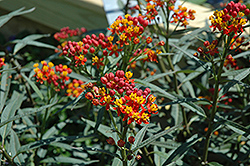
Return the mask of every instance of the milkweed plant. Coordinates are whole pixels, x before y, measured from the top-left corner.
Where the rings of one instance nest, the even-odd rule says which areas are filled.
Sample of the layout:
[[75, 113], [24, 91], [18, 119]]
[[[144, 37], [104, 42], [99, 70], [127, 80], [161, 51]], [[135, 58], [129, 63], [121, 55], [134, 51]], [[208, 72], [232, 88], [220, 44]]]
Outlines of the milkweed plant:
[[[1, 117], [0, 124], [0, 163], [4, 165], [120, 165], [124, 166], [141, 165], [209, 165], [213, 166], [228, 165], [249, 165], [250, 147], [249, 135], [250, 105], [250, 88], [249, 24], [248, 20], [250, 11], [243, 2], [229, 2], [221, 5], [220, 9], [215, 10], [211, 16], [207, 16], [207, 26], [200, 28], [195, 28], [188, 26], [196, 17], [196, 10], [185, 8], [185, 3], [178, 5], [176, 0], [138, 0], [136, 5], [126, 4], [123, 16], [118, 16], [114, 22], [105, 30], [92, 32], [83, 27], [74, 29], [64, 27], [50, 38], [54, 44], [48, 44], [39, 39], [50, 35], [32, 34], [22, 39], [12, 40], [0, 47], [0, 67], [1, 71], [0, 110]], [[32, 12], [34, 8], [26, 10], [22, 8], [0, 18], [0, 28], [12, 17]], [[35, 56], [27, 52], [27, 46], [38, 50], [39, 54]], [[51, 55], [47, 55], [39, 47], [45, 47]]]

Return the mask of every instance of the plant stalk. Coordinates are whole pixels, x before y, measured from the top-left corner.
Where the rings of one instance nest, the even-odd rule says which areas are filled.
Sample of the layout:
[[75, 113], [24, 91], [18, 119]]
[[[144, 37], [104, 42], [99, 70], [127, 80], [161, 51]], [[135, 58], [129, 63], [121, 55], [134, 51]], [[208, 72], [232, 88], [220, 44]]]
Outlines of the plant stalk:
[[1, 145], [0, 148], [0, 154], [1, 152], [6, 159], [7, 159], [10, 164], [10, 165], [15, 166], [17, 166], [13, 161], [11, 157], [5, 150]]
[[[215, 85], [213, 97], [213, 104], [212, 109], [209, 120], [208, 129], [206, 136], [206, 138], [204, 147], [203, 158], [203, 163], [201, 163], [205, 165], [207, 164], [208, 152], [209, 145], [211, 136], [213, 130], [214, 120], [217, 109], [217, 107], [219, 96], [218, 97], [219, 91], [219, 86], [221, 78], [221, 76], [223, 69], [225, 59], [227, 55], [228, 45], [230, 44], [226, 43], [225, 47], [224, 45], [223, 53], [221, 57], [221, 62], [217, 74], [216, 71], [214, 71], [214, 75]], [[213, 63], [212, 64], [214, 69], [215, 70], [215, 67]], [[226, 37], [225, 40], [227, 40]]]

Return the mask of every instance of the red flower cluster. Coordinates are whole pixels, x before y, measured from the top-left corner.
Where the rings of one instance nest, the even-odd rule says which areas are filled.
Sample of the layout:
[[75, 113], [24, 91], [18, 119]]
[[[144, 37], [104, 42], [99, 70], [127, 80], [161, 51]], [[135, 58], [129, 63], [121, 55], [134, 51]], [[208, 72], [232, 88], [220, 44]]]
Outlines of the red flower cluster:
[[229, 70], [229, 67], [226, 66], [230, 65], [231, 67], [231, 68], [235, 68], [235, 70], [239, 69], [239, 67], [237, 65], [237, 61], [233, 58], [231, 54], [229, 54], [228, 56], [227, 54], [226, 60], [224, 62], [224, 66], [228, 68]]
[[194, 13], [196, 13], [196, 11], [191, 9], [188, 11], [187, 12], [187, 8], [180, 5], [179, 4], [178, 9], [175, 9], [174, 6], [170, 6], [169, 9], [170, 11], [171, 9], [174, 13], [172, 17], [173, 20], [169, 23], [180, 23], [178, 22], [182, 23], [181, 26], [184, 26], [186, 29], [186, 27], [189, 23], [188, 22], [189, 18], [190, 20], [194, 20], [195, 18]]
[[59, 41], [62, 39], [66, 39], [66, 38], [74, 36], [78, 36], [81, 35], [81, 34], [86, 32], [86, 30], [83, 26], [79, 31], [79, 28], [73, 29], [69, 29], [69, 27], [65, 27], [61, 29], [60, 32], [58, 32], [54, 34], [54, 38]]
[[[142, 36], [144, 29], [148, 25], [148, 21], [144, 20], [142, 16], [137, 17], [133, 17], [127, 14], [123, 19], [120, 15], [113, 24], [108, 28], [112, 33], [112, 35], [108, 37], [101, 33], [100, 33], [98, 37], [94, 34], [90, 36], [88, 35], [79, 42], [74, 42], [68, 41], [64, 46], [62, 50], [63, 54], [71, 59], [73, 64], [77, 67], [77, 66], [84, 65], [87, 61], [86, 57], [88, 53], [92, 55], [92, 65], [95, 65], [98, 69], [102, 66], [104, 66], [103, 59], [104, 61], [104, 56], [111, 56], [114, 54], [117, 58], [120, 52], [124, 50], [127, 45], [131, 45], [129, 47], [133, 47], [138, 49], [138, 47], [132, 45], [138, 45], [141, 43], [149, 44], [153, 42], [151, 37], [146, 38]], [[157, 54], [162, 53], [159, 51], [154, 51], [149, 49], [145, 49], [144, 52], [140, 52], [143, 54], [137, 54], [137, 56], [145, 54], [149, 56], [143, 60], [157, 61]], [[161, 42], [157, 43], [156, 46], [161, 46], [165, 44], [162, 40]], [[114, 42], [114, 34], [118, 35], [118, 40]], [[102, 51], [101, 57], [96, 54]], [[147, 46], [141, 45], [145, 48]], [[136, 51], [135, 49], [130, 51]]]
[[85, 97], [89, 100], [91, 100], [94, 105], [98, 105], [105, 106], [107, 110], [113, 107], [113, 109], [117, 111], [118, 117], [123, 113], [123, 121], [128, 120], [128, 125], [134, 121], [138, 124], [144, 123], [147, 124], [149, 123], [149, 117], [153, 114], [157, 114], [158, 106], [154, 102], [156, 98], [150, 93], [150, 89], [146, 88], [144, 91], [140, 89], [135, 88], [134, 80], [130, 79], [133, 75], [130, 71], [125, 73], [121, 70], [118, 70], [115, 74], [111, 73], [106, 74], [104, 77], [101, 77], [101, 81], [106, 87], [99, 88], [95, 86], [92, 88], [91, 92], [86, 93]]
[[[200, 46], [197, 50], [200, 54], [201, 58], [205, 59], [207, 55], [209, 55], [214, 56], [214, 55], [219, 53], [218, 48], [216, 48], [218, 43], [218, 41], [217, 40], [213, 40], [211, 44], [210, 43], [209, 41], [206, 41], [202, 44], [206, 47], [206, 51], [203, 51], [205, 50], [201, 47]], [[195, 52], [194, 56], [199, 57], [197, 52], [196, 54]]]
[[37, 63], [33, 65], [35, 73], [34, 77], [38, 78], [37, 79], [37, 82], [40, 82], [42, 85], [45, 80], [46, 82], [47, 80], [48, 84], [53, 84], [56, 90], [64, 89], [66, 86], [66, 82], [67, 80], [68, 82], [69, 78], [67, 75], [71, 73], [73, 71], [71, 69], [66, 66], [68, 65], [63, 65], [61, 64], [57, 66], [55, 66], [55, 71], [52, 67], [55, 65], [51, 62], [47, 63], [46, 61], [41, 61], [42, 67], [41, 69], [38, 68], [39, 64]]
[[226, 8], [222, 9], [224, 10], [218, 11], [216, 10], [213, 15], [208, 18], [210, 19], [212, 24], [210, 27], [213, 27], [214, 32], [217, 29], [227, 35], [228, 35], [233, 32], [234, 33], [237, 35], [238, 33], [243, 32], [243, 28], [247, 21], [247, 19], [242, 16], [249, 15], [250, 11], [245, 7], [247, 6], [240, 4], [242, 3], [234, 3], [232, 0], [231, 2], [227, 4]]
[[205, 47], [206, 47], [208, 51], [204, 53], [209, 54], [212, 56], [213, 56], [217, 53], [219, 53], [218, 48], [216, 48], [218, 43], [218, 40], [213, 40], [211, 44], [210, 43], [209, 41], [206, 41], [203, 43]]

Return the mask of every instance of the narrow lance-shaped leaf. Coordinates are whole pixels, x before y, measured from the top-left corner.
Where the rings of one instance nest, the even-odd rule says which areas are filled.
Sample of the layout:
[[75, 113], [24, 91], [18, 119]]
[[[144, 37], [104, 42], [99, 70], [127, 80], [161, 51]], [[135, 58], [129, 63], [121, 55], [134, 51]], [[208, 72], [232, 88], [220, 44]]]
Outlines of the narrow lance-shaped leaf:
[[36, 86], [34, 82], [33, 82], [23, 73], [21, 73], [22, 77], [27, 81], [32, 88], [37, 94], [40, 98], [42, 101], [44, 98], [41, 92], [37, 86]]
[[216, 162], [211, 162], [207, 164], [210, 166], [224, 166]]
[[138, 145], [133, 148], [132, 147], [132, 151], [135, 151], [155, 141], [159, 138], [175, 130], [181, 126], [181, 124], [177, 125], [167, 130], [161, 132], [155, 135], [153, 135]]
[[249, 68], [245, 70], [236, 76], [232, 81], [227, 83], [227, 84], [222, 87], [219, 93], [219, 98], [221, 98], [224, 94], [228, 92], [228, 90], [236, 84], [238, 83], [245, 78], [250, 74], [250, 68]]
[[45, 139], [44, 139], [30, 143], [22, 146], [18, 149], [18, 153], [16, 154], [19, 154], [30, 150], [35, 149], [42, 146], [47, 145], [48, 145], [54, 142], [67, 141], [71, 141], [81, 138], [90, 138], [94, 135], [90, 134], [92, 135], [82, 136], [81, 135], [75, 136], [67, 136], [57, 137], [53, 137]]
[[[1, 123], [15, 116], [15, 113], [17, 109], [19, 109], [23, 100], [24, 94], [19, 93], [16, 91], [14, 91], [12, 96], [9, 102], [5, 108], [4, 109], [1, 115]], [[8, 124], [0, 128], [0, 134], [2, 137], [2, 141], [3, 141], [10, 131], [12, 124], [11, 122], [10, 124]]]
[[170, 43], [170, 45], [176, 48], [184, 53], [190, 57], [188, 58], [190, 58], [196, 61], [206, 70], [211, 70], [210, 66], [209, 66], [205, 63], [193, 55], [189, 53], [188, 52], [183, 50], [179, 47], [175, 45]]
[[24, 14], [29, 13], [35, 10], [35, 8], [32, 8], [28, 10], [23, 11], [24, 9], [24, 7], [21, 8], [6, 15], [1, 16], [0, 19], [0, 27], [1, 27], [6, 23], [12, 18], [15, 16], [21, 15]]
[[193, 145], [201, 139], [197, 137], [199, 136], [197, 135], [198, 134], [194, 135], [190, 138], [187, 140], [188, 141], [182, 144], [177, 148], [175, 149], [177, 150], [174, 150], [164, 163], [163, 165], [167, 165], [177, 161], [179, 159], [183, 157], [183, 156], [191, 147]]
[[[133, 145], [132, 146], [132, 151], [134, 148], [134, 153], [135, 155], [137, 154], [137, 150], [140, 148], [136, 149], [135, 148], [137, 147], [141, 144], [146, 133], [148, 126], [148, 124], [146, 125], [137, 133], [135, 137], [135, 141]], [[132, 157], [134, 158], [130, 161], [130, 165], [134, 165], [133, 164], [135, 161], [135, 157]]]
[[218, 121], [223, 124], [224, 124], [234, 131], [235, 132], [241, 135], [243, 135], [249, 138], [250, 138], [250, 130], [243, 126], [237, 123], [226, 119], [218, 114], [215, 117], [217, 121]]
[[[21, 145], [20, 144], [19, 139], [17, 135], [13, 129], [11, 129], [10, 140], [11, 144], [10, 145], [11, 149], [10, 147], [11, 151], [11, 155], [14, 156], [18, 153], [17, 152]], [[20, 154], [15, 158], [14, 162], [16, 163], [17, 162], [21, 165], [23, 163], [25, 163], [24, 158], [22, 154]]]
[[180, 106], [178, 104], [174, 104], [171, 109], [171, 116], [172, 116], [174, 120], [174, 124], [177, 125], [181, 123], [182, 123], [183, 119], [182, 113], [180, 109]]
[[56, 102], [53, 103], [42, 107], [41, 107], [36, 110], [28, 112], [23, 114], [17, 115], [13, 117], [1, 122], [0, 124], [0, 128], [5, 125], [13, 121], [21, 118], [25, 116], [29, 116], [30, 115], [41, 111], [52, 106], [56, 104]]
[[59, 129], [60, 130], [66, 126], [66, 123], [65, 122], [61, 122], [57, 124], [56, 125], [51, 127], [51, 128], [46, 131], [42, 137], [42, 139], [45, 139], [50, 138], [50, 137], [59, 133]]
[[35, 46], [48, 48], [52, 49], [56, 49], [57, 48], [53, 46], [48, 44], [42, 43], [37, 41], [33, 41], [44, 37], [48, 37], [51, 36], [47, 34], [43, 35], [33, 34], [34, 35], [30, 35], [20, 40], [21, 39], [14, 40], [10, 43], [17, 43], [14, 48], [13, 54], [15, 55], [17, 52], [27, 45], [31, 45]]
[[53, 157], [47, 158], [42, 160], [41, 163], [50, 163], [48, 164], [55, 163], [53, 164], [63, 163], [76, 164], [87, 165], [99, 162], [99, 160], [95, 160], [87, 161], [80, 159], [69, 157], [61, 156], [57, 156], [59, 157]]
[[[176, 95], [173, 95], [167, 92], [161, 88], [153, 84], [147, 82], [143, 80], [135, 79], [135, 82], [137, 82], [144, 85], [145, 86], [149, 87], [153, 90], [157, 91], [162, 94], [163, 94], [165, 98], [166, 97], [170, 99], [171, 100], [176, 100], [174, 101], [182, 100], [184, 99], [185, 101], [184, 97], [180, 96], [175, 94]], [[206, 117], [205, 111], [199, 106], [191, 102], [187, 101], [183, 102], [185, 103], [179, 103], [183, 106], [204, 117]]]
[[[112, 128], [104, 125], [100, 124], [97, 130], [103, 134], [103, 135], [107, 137], [110, 137], [114, 138], [115, 142], [116, 140], [116, 136], [117, 136], [116, 132], [114, 132]], [[94, 122], [90, 120], [84, 119], [86, 118], [81, 118], [82, 120], [94, 128], [96, 126], [96, 122]]]
[[[0, 96], [0, 114], [2, 114], [2, 110], [4, 106], [9, 92], [11, 81], [12, 80], [7, 78], [11, 75], [10, 74], [8, 71], [4, 71], [1, 75], [2, 79], [1, 77]], [[3, 69], [6, 70], [10, 67], [8, 66], [10, 65], [6, 64]]]
[[104, 111], [106, 111], [105, 107], [101, 107], [103, 108], [99, 109], [97, 118], [95, 128], [96, 131], [98, 129], [102, 121], [103, 115], [104, 115]]
[[122, 160], [118, 154], [114, 153], [111, 152], [106, 150], [94, 148], [84, 147], [82, 147], [86, 150], [94, 151], [98, 152], [110, 155], [111, 156], [116, 157]]

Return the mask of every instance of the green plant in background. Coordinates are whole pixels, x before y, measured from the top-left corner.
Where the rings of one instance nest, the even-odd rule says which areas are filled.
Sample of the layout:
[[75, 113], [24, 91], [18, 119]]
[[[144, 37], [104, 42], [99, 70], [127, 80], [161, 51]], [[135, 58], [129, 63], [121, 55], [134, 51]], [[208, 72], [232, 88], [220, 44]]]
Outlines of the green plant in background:
[[[0, 106], [1, 118], [0, 126], [1, 142], [0, 156], [2, 164], [19, 165], [80, 165], [221, 165], [228, 165], [249, 164], [249, 80], [248, 34], [243, 32], [248, 26], [246, 17], [250, 12], [243, 4], [231, 2], [223, 9], [210, 16], [211, 26], [198, 29], [188, 28], [188, 21], [195, 19], [195, 11], [182, 6], [175, 7], [175, 1], [146, 0], [148, 1], [137, 1], [138, 5], [130, 8], [127, 12], [138, 11], [140, 15], [136, 16], [127, 14], [123, 17], [119, 16], [109, 28], [106, 34], [102, 33], [91, 34], [84, 29], [69, 29], [67, 26], [53, 36], [60, 44], [57, 48], [35, 40], [49, 35], [32, 35], [12, 41], [15, 45], [12, 53], [0, 52], [4, 58], [0, 58], [1, 76]], [[38, 63], [25, 61], [19, 51], [27, 45], [38, 46], [57, 50], [55, 54]], [[1, 26], [14, 16], [23, 14], [33, 11], [20, 9], [5, 16], [0, 17]], [[176, 26], [172, 31], [169, 27], [172, 23]], [[180, 25], [185, 28], [179, 30]]]

